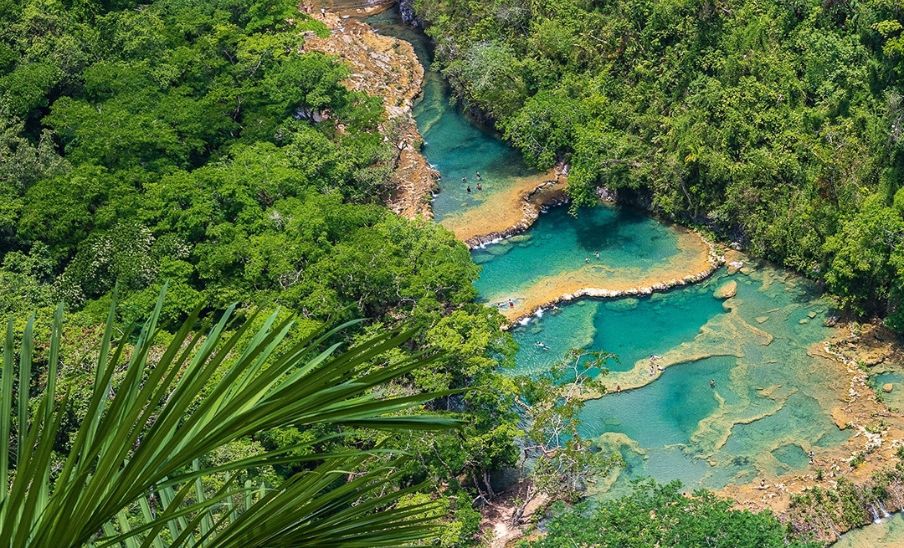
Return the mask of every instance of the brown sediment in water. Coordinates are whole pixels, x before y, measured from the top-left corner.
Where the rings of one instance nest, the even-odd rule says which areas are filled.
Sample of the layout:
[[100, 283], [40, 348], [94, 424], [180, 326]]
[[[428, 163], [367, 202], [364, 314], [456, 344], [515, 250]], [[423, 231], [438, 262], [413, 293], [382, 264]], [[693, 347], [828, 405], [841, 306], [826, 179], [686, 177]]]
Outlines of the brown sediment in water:
[[518, 178], [508, 183], [505, 188], [491, 193], [478, 205], [458, 213], [448, 215], [442, 219], [441, 224], [455, 234], [456, 238], [473, 248], [494, 240], [505, 238], [526, 231], [538, 218], [544, 207], [563, 203], [568, 199], [565, 190], [565, 177], [559, 169], [554, 169], [542, 174]]
[[509, 307], [507, 295], [499, 295], [490, 299], [511, 324], [535, 314], [539, 310], [550, 306], [584, 297], [609, 298], [632, 296], [643, 296], [702, 281], [713, 273], [721, 264], [722, 258], [713, 245], [695, 232], [676, 226], [678, 252], [665, 263], [650, 270], [630, 269], [622, 268], [615, 270], [594, 264], [584, 266], [575, 270], [550, 276], [520, 291], [517, 299]]
[[[314, 17], [327, 25], [331, 32], [327, 38], [321, 38], [310, 32], [305, 36], [303, 49], [310, 51], [318, 51], [339, 57], [350, 68], [350, 74], [344, 83], [348, 88], [382, 98], [387, 115], [381, 131], [394, 145], [395, 154], [392, 176], [392, 191], [388, 206], [399, 215], [409, 218], [421, 216], [432, 218], [430, 202], [432, 192], [437, 186], [438, 173], [430, 166], [419, 149], [423, 141], [412, 113], [413, 102], [421, 92], [424, 76], [424, 69], [416, 55], [412, 45], [406, 41], [377, 34], [368, 24], [327, 11], [323, 16], [317, 7], [310, 9]], [[372, 6], [384, 3], [374, 2]]]

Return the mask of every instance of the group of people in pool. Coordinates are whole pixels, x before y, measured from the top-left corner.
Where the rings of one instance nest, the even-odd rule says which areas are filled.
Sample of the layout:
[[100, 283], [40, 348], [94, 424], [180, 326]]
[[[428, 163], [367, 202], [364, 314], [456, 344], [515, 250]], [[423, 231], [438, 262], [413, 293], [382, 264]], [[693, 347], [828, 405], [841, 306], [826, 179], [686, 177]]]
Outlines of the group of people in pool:
[[[482, 184], [482, 177], [479, 171], [475, 173], [475, 177], [477, 181], [476, 188], [477, 191], [481, 191], [483, 189]], [[466, 190], [469, 195], [472, 191], [471, 187], [469, 183], [467, 177], [462, 177], [462, 183], [466, 186]]]

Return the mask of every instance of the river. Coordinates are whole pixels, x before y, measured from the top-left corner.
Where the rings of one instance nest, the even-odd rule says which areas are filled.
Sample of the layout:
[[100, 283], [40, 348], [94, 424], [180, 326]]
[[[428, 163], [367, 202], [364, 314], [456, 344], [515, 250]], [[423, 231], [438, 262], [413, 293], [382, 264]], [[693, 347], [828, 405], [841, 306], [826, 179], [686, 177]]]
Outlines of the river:
[[[831, 411], [843, 405], [851, 382], [849, 374], [821, 350], [821, 344], [833, 331], [825, 325], [831, 304], [808, 281], [778, 268], [748, 260], [740, 271], [731, 273], [721, 267], [705, 280], [667, 291], [619, 299], [579, 298], [525, 317], [534, 307], [520, 310], [513, 334], [519, 345], [516, 374], [541, 374], [563, 358], [570, 349], [603, 350], [616, 354], [603, 379], [611, 393], [588, 401], [581, 416], [581, 434], [622, 455], [626, 465], [609, 476], [604, 497], [624, 492], [632, 479], [649, 476], [663, 482], [679, 479], [689, 488], [725, 489], [731, 486], [765, 484], [776, 493], [794, 478], [807, 483], [818, 467], [829, 474], [828, 464], [858, 445], [852, 441], [855, 431], [837, 427]], [[689, 250], [687, 232], [630, 209], [602, 205], [573, 216], [563, 206], [549, 210], [525, 233], [472, 250], [473, 260], [483, 267], [477, 287], [483, 301], [504, 311], [527, 302], [549, 302], [571, 291], [570, 282], [611, 286], [649, 278], [674, 279], [701, 250]], [[485, 128], [478, 127], [456, 109], [441, 75], [428, 69], [422, 98], [413, 112], [425, 142], [423, 152], [442, 177], [433, 207], [437, 221], [444, 224], [481, 206], [525, 179], [539, 176], [524, 165], [518, 153]], [[389, 11], [367, 20], [378, 32], [411, 41], [421, 61], [429, 68], [430, 54], [426, 37], [400, 23], [397, 12]], [[716, 298], [715, 291], [729, 282], [738, 289], [730, 299]], [[892, 372], [874, 382], [901, 381]]]

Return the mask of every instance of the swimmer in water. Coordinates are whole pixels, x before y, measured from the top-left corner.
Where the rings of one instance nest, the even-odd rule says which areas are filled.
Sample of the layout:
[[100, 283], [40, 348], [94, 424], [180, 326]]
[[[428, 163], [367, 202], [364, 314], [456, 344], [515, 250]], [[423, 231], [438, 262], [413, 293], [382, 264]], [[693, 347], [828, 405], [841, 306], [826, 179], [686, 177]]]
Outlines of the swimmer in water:
[[480, 191], [482, 190], [482, 185], [479, 181], [476, 186], [477, 190]]
[[477, 180], [479, 181], [483, 179], [482, 178], [480, 173], [478, 170], [475, 175]]
[[468, 185], [466, 189], [467, 193], [471, 193], [471, 187], [469, 186]]
[[710, 383], [709, 381], [710, 387], [714, 389], [716, 385], [716, 383], [714, 379], [710, 379]]

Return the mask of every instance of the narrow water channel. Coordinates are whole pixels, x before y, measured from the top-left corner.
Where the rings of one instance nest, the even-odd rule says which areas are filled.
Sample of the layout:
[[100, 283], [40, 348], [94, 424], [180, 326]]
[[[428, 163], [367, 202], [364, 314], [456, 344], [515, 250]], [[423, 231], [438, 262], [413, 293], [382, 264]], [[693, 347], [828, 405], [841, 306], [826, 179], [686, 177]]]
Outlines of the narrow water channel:
[[[512, 332], [518, 342], [517, 374], [543, 374], [571, 349], [604, 350], [616, 354], [603, 379], [611, 393], [588, 402], [582, 416], [581, 434], [596, 439], [601, 447], [621, 453], [627, 465], [605, 483], [609, 493], [619, 493], [631, 478], [650, 476], [660, 481], [681, 480], [690, 488], [717, 488], [812, 470], [809, 452], [819, 461], [822, 454], [842, 445], [852, 434], [835, 426], [830, 413], [846, 390], [848, 379], [816, 348], [831, 332], [824, 324], [830, 307], [811, 284], [789, 273], [764, 265], [749, 265], [735, 275], [721, 269], [704, 282], [644, 297], [601, 300], [582, 298], [521, 322]], [[643, 278], [648, 272], [682, 261], [681, 231], [635, 211], [603, 206], [570, 217], [562, 207], [545, 213], [527, 233], [473, 251], [473, 259], [483, 267], [477, 286], [482, 299], [503, 308], [541, 290], [554, 294], [562, 279], [591, 271], [598, 277]], [[441, 190], [433, 204], [437, 220], [462, 213], [519, 178], [532, 175], [514, 151], [491, 132], [477, 126], [457, 110], [440, 75], [428, 69], [423, 96], [414, 113], [426, 143], [423, 153], [442, 175]], [[367, 21], [381, 33], [409, 40], [428, 68], [430, 55], [427, 38], [402, 24], [396, 12], [388, 11]], [[726, 300], [714, 297], [715, 290], [727, 282], [737, 285], [737, 294]], [[483, 193], [473, 191], [478, 170], [484, 183]], [[651, 355], [662, 370], [650, 366]]]

